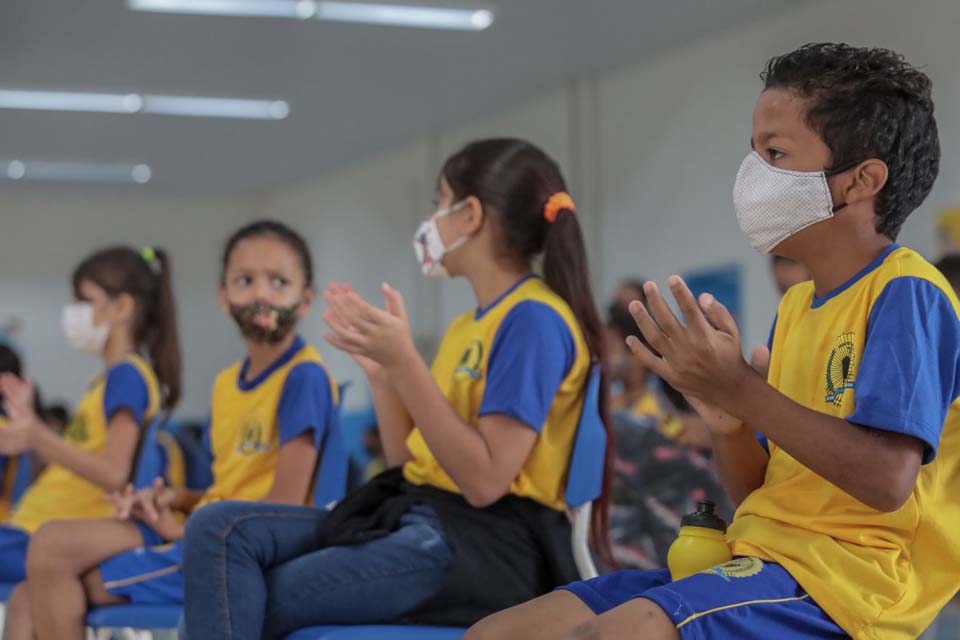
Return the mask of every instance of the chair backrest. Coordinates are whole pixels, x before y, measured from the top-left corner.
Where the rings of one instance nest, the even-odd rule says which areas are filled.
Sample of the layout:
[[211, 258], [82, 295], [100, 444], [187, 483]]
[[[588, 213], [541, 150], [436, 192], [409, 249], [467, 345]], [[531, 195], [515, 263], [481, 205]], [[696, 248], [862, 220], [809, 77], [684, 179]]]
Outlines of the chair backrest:
[[166, 416], [158, 413], [147, 425], [147, 431], [143, 434], [131, 479], [134, 489], [141, 489], [152, 485], [156, 477], [165, 477], [168, 463], [166, 450], [158, 443], [158, 434], [163, 426]]
[[600, 414], [600, 397], [601, 369], [600, 365], [594, 365], [591, 369], [568, 471], [565, 499], [568, 506], [573, 509], [589, 503], [601, 496], [607, 436]]
[[339, 402], [336, 407], [334, 423], [328, 431], [323, 440], [314, 487], [314, 505], [324, 507], [343, 498], [346, 492], [349, 473], [349, 455], [341, 425], [342, 410], [344, 406], [346, 393], [350, 386], [350, 381], [339, 385]]
[[17, 466], [13, 481], [13, 485], [11, 493], [10, 502], [11, 506], [16, 504], [32, 483], [34, 479], [33, 463], [33, 459], [30, 452], [23, 452], [17, 458]]
[[589, 546], [590, 523], [593, 503], [602, 493], [607, 436], [600, 413], [600, 393], [602, 369], [598, 363], [591, 368], [568, 471], [565, 500], [572, 511], [572, 547], [575, 562], [582, 579], [589, 579], [597, 576], [598, 572], [592, 559]]

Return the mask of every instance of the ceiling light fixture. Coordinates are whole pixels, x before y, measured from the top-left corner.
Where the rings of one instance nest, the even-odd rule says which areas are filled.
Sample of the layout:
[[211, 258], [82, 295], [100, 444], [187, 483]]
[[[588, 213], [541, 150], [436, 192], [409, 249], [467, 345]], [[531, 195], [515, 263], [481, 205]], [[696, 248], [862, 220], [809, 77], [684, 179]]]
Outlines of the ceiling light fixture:
[[316, 19], [328, 21], [435, 29], [481, 31], [490, 27], [494, 20], [494, 13], [487, 9], [445, 7], [422, 4], [404, 4], [311, 0], [127, 0], [128, 8], [135, 11], [188, 14], [252, 17], [274, 17], [298, 19]]
[[290, 108], [287, 102], [280, 100], [265, 100], [213, 97], [130, 94], [0, 89], [0, 109], [41, 110], [131, 114], [135, 113], [201, 117], [273, 120], [283, 120], [289, 116]]
[[146, 184], [153, 178], [153, 172], [147, 164], [134, 164], [35, 160], [29, 161], [15, 159], [0, 162], [0, 179], [15, 181], [27, 180], [108, 183]]

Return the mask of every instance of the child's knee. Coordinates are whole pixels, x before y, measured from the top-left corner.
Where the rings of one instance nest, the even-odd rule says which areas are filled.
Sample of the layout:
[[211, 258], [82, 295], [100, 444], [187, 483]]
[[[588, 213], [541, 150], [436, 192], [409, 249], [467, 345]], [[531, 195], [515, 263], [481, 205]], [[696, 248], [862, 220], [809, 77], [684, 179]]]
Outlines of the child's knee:
[[34, 575], [38, 573], [61, 572], [69, 567], [70, 554], [69, 550], [74, 541], [69, 534], [69, 527], [67, 523], [54, 521], [41, 526], [30, 538], [26, 562], [27, 571], [28, 575]]
[[646, 640], [679, 640], [679, 634], [674, 624], [662, 609], [652, 601], [638, 598], [578, 626], [562, 640], [618, 640], [624, 637], [640, 637]]

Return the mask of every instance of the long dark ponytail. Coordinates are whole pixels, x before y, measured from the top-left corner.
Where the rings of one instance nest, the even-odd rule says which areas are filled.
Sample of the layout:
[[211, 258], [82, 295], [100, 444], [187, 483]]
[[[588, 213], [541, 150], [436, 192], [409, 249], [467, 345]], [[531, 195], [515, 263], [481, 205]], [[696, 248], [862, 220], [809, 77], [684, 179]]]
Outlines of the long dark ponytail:
[[471, 143], [449, 158], [442, 169], [442, 175], [458, 199], [473, 195], [479, 199], [488, 212], [496, 216], [506, 258], [517, 258], [530, 262], [541, 254], [544, 280], [571, 308], [581, 328], [592, 359], [604, 366], [601, 387], [600, 412], [608, 435], [602, 495], [595, 506], [591, 529], [595, 548], [605, 561], [611, 560], [607, 523], [611, 493], [614, 441], [609, 414], [604, 328], [593, 295], [583, 234], [571, 200], [563, 197], [550, 199], [568, 191], [559, 167], [545, 152], [528, 142], [517, 139], [487, 139]]
[[172, 282], [171, 264], [167, 253], [161, 249], [147, 248], [140, 252], [124, 247], [112, 247], [97, 252], [85, 259], [73, 272], [72, 282], [75, 295], [79, 297], [80, 282], [90, 280], [111, 296], [129, 294], [135, 302], [134, 341], [138, 349], [146, 349], [161, 387], [161, 406], [169, 412], [177, 403], [181, 393], [181, 352]]

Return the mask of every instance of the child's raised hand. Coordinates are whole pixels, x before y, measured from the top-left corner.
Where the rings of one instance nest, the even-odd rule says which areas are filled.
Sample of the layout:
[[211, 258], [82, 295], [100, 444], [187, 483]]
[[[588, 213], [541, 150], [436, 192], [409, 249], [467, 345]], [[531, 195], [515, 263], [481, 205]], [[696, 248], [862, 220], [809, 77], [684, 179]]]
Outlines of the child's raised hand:
[[697, 398], [710, 405], [722, 407], [751, 370], [742, 357], [739, 332], [733, 318], [724, 306], [707, 293], [698, 302], [680, 277], [672, 276], [668, 281], [673, 296], [682, 312], [686, 323], [681, 323], [670, 309], [656, 285], [649, 281], [644, 287], [649, 310], [637, 301], [630, 304], [630, 311], [647, 341], [660, 357], [644, 346], [640, 340], [632, 336], [626, 340], [632, 351], [650, 369], [654, 371], [687, 396]]
[[32, 381], [28, 378], [21, 378], [11, 373], [0, 374], [0, 395], [3, 399], [5, 412], [13, 420], [36, 420], [37, 418], [34, 408], [35, 402], [35, 390]]
[[[715, 435], [731, 435], [737, 432], [743, 425], [742, 421], [716, 406], [708, 404], [694, 397], [687, 396], [688, 400], [703, 420], [708, 430]], [[770, 352], [766, 346], [758, 346], [753, 350], [751, 358], [751, 367], [760, 375], [766, 378], [769, 366]]]
[[0, 454], [11, 456], [17, 455], [33, 448], [35, 435], [40, 426], [39, 420], [34, 409], [34, 387], [30, 379], [22, 379], [10, 373], [5, 373], [0, 378], [0, 394], [3, 398], [3, 407], [9, 420], [0, 431]]
[[371, 364], [387, 369], [415, 352], [402, 296], [384, 282], [382, 288], [385, 299], [385, 309], [380, 309], [368, 303], [348, 286], [331, 285], [324, 295], [329, 307], [324, 313], [324, 318], [330, 330], [324, 337], [332, 345], [354, 356], [368, 374], [375, 369]]

